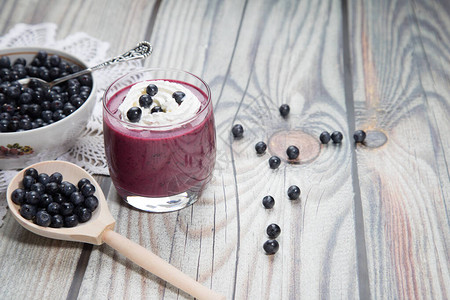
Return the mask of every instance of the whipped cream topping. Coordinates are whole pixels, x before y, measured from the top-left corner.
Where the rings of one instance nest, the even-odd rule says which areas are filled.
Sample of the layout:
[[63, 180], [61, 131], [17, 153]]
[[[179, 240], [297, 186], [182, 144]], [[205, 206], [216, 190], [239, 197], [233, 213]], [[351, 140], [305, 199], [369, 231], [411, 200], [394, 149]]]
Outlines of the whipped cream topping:
[[[121, 118], [131, 123], [127, 116], [128, 110], [133, 106], [138, 107], [142, 110], [142, 114], [138, 122], [131, 122], [134, 124], [148, 126], [161, 126], [179, 123], [189, 119], [197, 114], [201, 106], [201, 102], [191, 91], [180, 84], [174, 82], [163, 80], [153, 80], [140, 82], [132, 86], [124, 100], [118, 108]], [[140, 107], [139, 102], [139, 98], [146, 93], [146, 89], [149, 84], [157, 85], [158, 91], [153, 97], [152, 95], [153, 102], [149, 108]], [[182, 91], [185, 95], [181, 104], [178, 104], [172, 96], [175, 91]], [[151, 113], [151, 111], [156, 105], [162, 108], [163, 112], [157, 112]]]

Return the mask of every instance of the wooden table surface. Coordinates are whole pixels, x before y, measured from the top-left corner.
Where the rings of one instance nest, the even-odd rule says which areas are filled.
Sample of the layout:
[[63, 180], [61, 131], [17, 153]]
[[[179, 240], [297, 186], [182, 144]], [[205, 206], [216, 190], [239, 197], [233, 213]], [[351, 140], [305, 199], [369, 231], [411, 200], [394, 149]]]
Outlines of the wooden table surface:
[[[100, 177], [112, 214], [117, 220], [116, 231], [148, 249], [207, 286], [231, 299], [446, 299], [450, 298], [450, 179], [448, 162], [450, 155], [450, 3], [446, 0], [394, 0], [290, 1], [254, 0], [206, 1], [34, 0], [5, 0], [0, 2], [0, 33], [4, 34], [17, 23], [53, 22], [58, 25], [58, 39], [79, 31], [110, 43], [110, 54], [118, 54], [142, 40], [150, 40], [155, 50], [145, 66], [182, 68], [197, 74], [210, 84], [215, 112], [217, 136], [217, 160], [213, 178], [199, 201], [191, 207], [174, 213], [150, 214], [130, 209], [118, 197], [108, 178]], [[0, 299], [191, 299], [188, 295], [137, 266], [105, 245], [98, 246], [43, 238], [26, 231], [8, 213], [0, 230]], [[284, 160], [277, 170], [269, 169], [268, 158], [276, 153], [285, 158], [285, 149], [290, 143], [300, 147], [301, 163], [292, 165]], [[280, 250], [273, 256], [264, 254], [262, 245], [268, 238], [264, 230], [270, 222], [281, 226]], [[320, 132], [336, 130], [345, 134], [341, 145], [320, 145], [318, 139]], [[352, 135], [359, 128], [368, 132], [366, 145], [354, 145]], [[290, 201], [285, 194], [293, 183], [302, 189], [301, 200]], [[229, 130], [237, 122], [245, 127], [244, 139], [234, 140]], [[255, 155], [254, 144], [261, 140], [269, 144], [268, 152], [262, 156]], [[277, 202], [272, 210], [264, 209], [260, 200], [269, 193]], [[284, 102], [291, 106], [290, 116], [284, 120], [277, 110]]]

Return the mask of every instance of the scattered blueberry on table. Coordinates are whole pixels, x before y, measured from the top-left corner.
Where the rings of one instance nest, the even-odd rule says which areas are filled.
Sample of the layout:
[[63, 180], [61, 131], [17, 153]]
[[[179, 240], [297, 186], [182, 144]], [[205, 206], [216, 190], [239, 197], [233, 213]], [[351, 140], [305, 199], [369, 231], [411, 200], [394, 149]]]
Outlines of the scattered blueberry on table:
[[276, 169], [280, 166], [281, 162], [281, 159], [277, 156], [273, 156], [271, 157], [270, 157], [268, 161], [269, 163], [269, 167], [272, 169]]
[[290, 111], [290, 108], [288, 104], [283, 104], [279, 107], [279, 111], [282, 117], [287, 117]]
[[262, 202], [263, 205], [266, 209], [270, 209], [274, 207], [275, 203], [275, 201], [273, 197], [269, 195], [263, 197]]
[[331, 138], [334, 144], [335, 143], [341, 143], [341, 142], [343, 139], [343, 134], [339, 131], [335, 131], [331, 134]]
[[274, 239], [278, 237], [279, 236], [281, 232], [281, 228], [277, 224], [273, 223], [267, 226], [266, 232], [268, 236], [270, 239]]
[[275, 254], [279, 249], [279, 243], [275, 240], [271, 239], [273, 240], [268, 240], [263, 244], [263, 248], [266, 253], [266, 254], [271, 255]]
[[288, 188], [287, 194], [290, 200], [295, 200], [299, 198], [301, 192], [299, 187], [295, 185], [293, 185]]
[[[86, 178], [79, 180], [77, 186], [67, 181], [64, 181], [62, 176], [58, 171], [50, 175], [43, 173], [39, 174], [35, 168], [29, 168], [24, 172], [24, 176], [22, 182], [22, 186], [14, 190], [11, 195], [11, 200], [16, 204], [20, 206], [19, 211], [20, 215], [24, 218], [31, 221], [40, 226], [57, 228], [64, 227], [73, 227], [90, 220], [99, 203], [98, 198], [94, 195], [95, 191], [95, 186]], [[45, 178], [46, 183], [36, 182], [36, 178], [39, 179]]]
[[292, 145], [287, 148], [286, 153], [288, 157], [290, 160], [297, 159], [299, 155], [299, 148], [293, 145]]
[[359, 130], [355, 131], [355, 132], [353, 136], [356, 143], [363, 143], [366, 137], [366, 133], [362, 130]]
[[329, 140], [330, 142], [331, 137], [329, 133], [330, 132], [325, 131], [320, 134], [319, 138], [322, 144], [328, 144]]
[[255, 149], [257, 154], [264, 154], [267, 149], [267, 144], [262, 141], [259, 142], [255, 144]]
[[232, 128], [232, 133], [235, 138], [241, 138], [243, 136], [244, 130], [243, 126], [240, 124], [235, 124]]

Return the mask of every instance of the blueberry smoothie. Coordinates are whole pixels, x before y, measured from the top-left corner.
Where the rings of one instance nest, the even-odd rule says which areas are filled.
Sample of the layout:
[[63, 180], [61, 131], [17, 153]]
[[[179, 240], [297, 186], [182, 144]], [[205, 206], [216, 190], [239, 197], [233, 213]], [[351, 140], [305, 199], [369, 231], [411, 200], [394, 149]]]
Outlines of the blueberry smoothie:
[[201, 89], [195, 85], [187, 82], [169, 78], [165, 79], [144, 80], [132, 83], [128, 85], [122, 85], [115, 90], [110, 89], [106, 92], [104, 102], [104, 132], [105, 150], [109, 166], [110, 175], [119, 194], [126, 200], [132, 196], [147, 197], [148, 199], [172, 196], [187, 192], [198, 193], [210, 179], [215, 162], [216, 143], [214, 119], [210, 97]]

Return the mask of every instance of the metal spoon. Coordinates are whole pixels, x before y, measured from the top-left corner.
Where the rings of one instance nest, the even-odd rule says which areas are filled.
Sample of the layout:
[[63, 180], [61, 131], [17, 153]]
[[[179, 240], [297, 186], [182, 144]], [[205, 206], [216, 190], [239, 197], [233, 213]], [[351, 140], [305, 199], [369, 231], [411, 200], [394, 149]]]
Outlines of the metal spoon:
[[99, 69], [121, 62], [128, 61], [136, 59], [142, 59], [148, 56], [152, 53], [152, 47], [150, 43], [146, 41], [142, 41], [134, 48], [130, 50], [119, 56], [109, 59], [109, 60], [97, 65], [80, 71], [60, 78], [54, 80], [50, 82], [48, 82], [42, 79], [33, 77], [24, 78], [17, 81], [24, 87], [27, 87], [31, 80], [35, 80], [41, 83], [43, 87], [47, 87], [47, 89], [51, 89], [53, 86], [74, 78], [76, 78], [82, 75], [88, 74]]
[[[150, 251], [113, 231], [115, 220], [111, 215], [107, 205], [105, 197], [99, 185], [91, 175], [81, 168], [74, 164], [62, 161], [46, 161], [32, 165], [18, 173], [12, 180], [8, 186], [7, 191], [7, 203], [14, 218], [26, 229], [36, 234], [46, 237], [56, 239], [89, 243], [99, 245], [104, 242], [112, 247], [122, 254], [148, 271], [198, 299], [226, 299], [222, 296], [207, 288], [162, 259]], [[11, 195], [14, 190], [20, 187], [25, 171], [29, 168], [34, 168], [40, 173], [44, 173], [51, 174], [55, 172], [60, 172], [65, 180], [75, 184], [82, 178], [87, 178], [95, 186], [96, 190], [95, 195], [99, 201], [99, 205], [93, 214], [91, 219], [87, 222], [71, 228], [57, 228], [41, 227], [22, 217], [19, 211], [19, 206], [12, 202]]]

